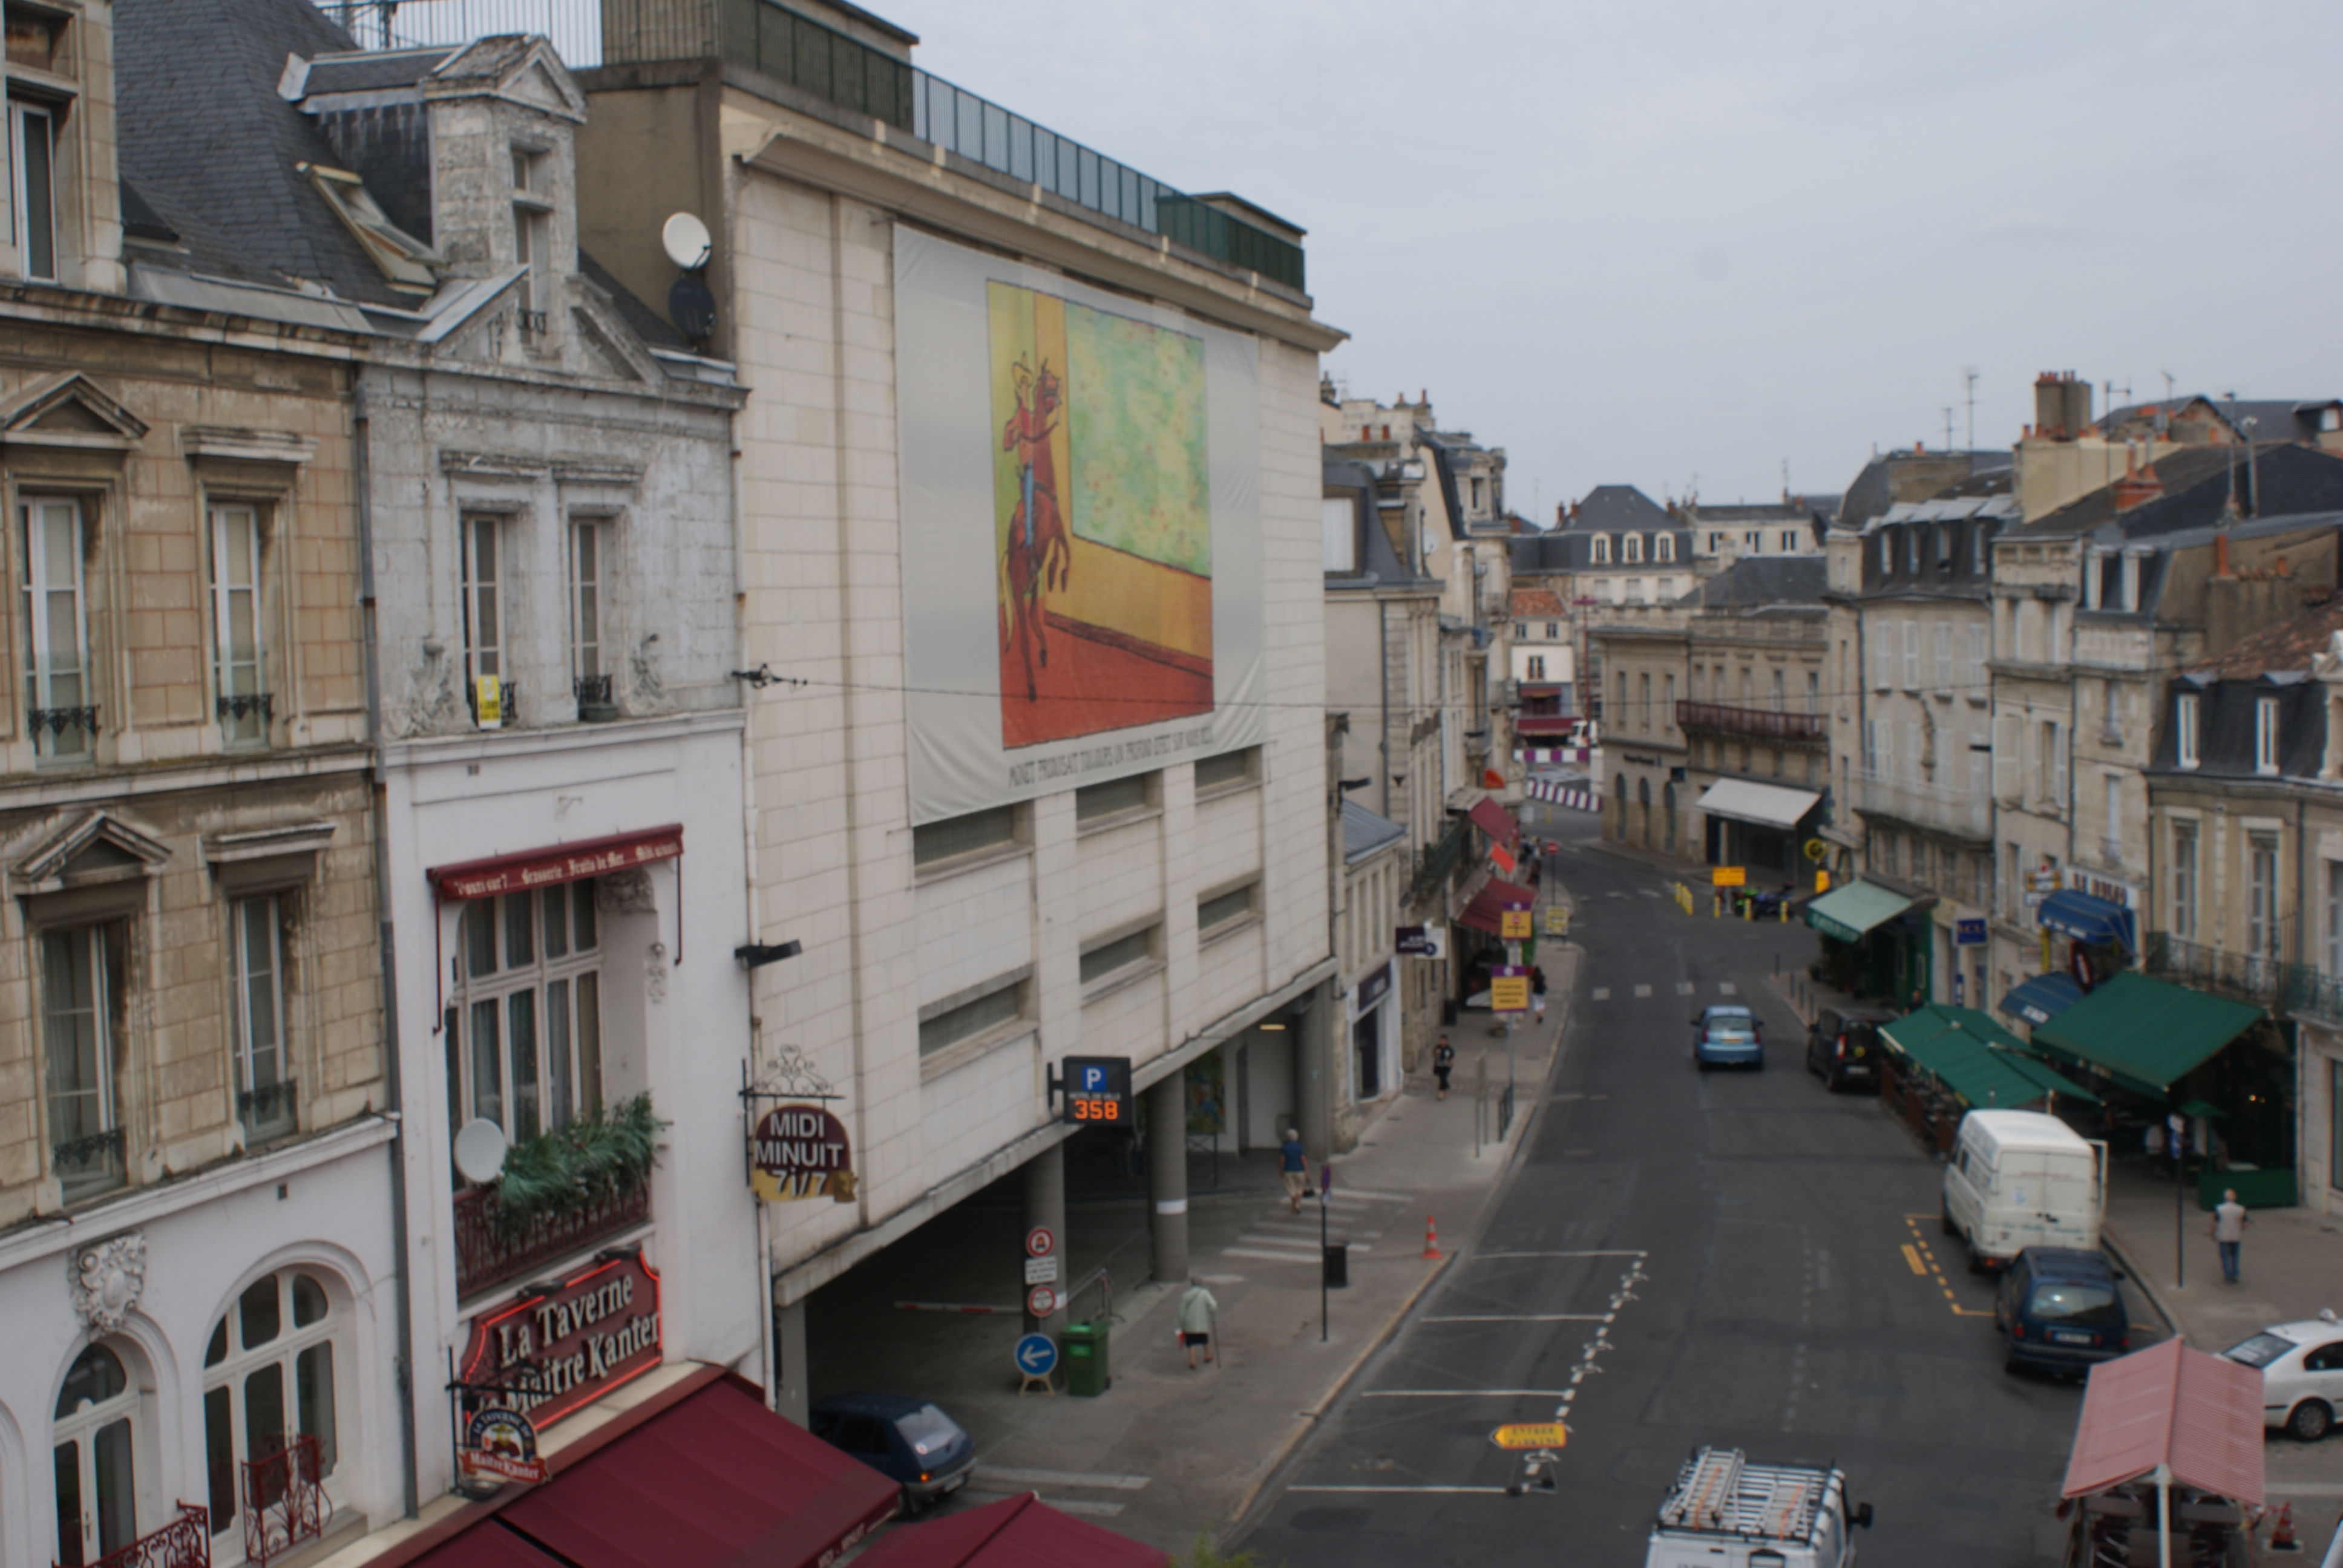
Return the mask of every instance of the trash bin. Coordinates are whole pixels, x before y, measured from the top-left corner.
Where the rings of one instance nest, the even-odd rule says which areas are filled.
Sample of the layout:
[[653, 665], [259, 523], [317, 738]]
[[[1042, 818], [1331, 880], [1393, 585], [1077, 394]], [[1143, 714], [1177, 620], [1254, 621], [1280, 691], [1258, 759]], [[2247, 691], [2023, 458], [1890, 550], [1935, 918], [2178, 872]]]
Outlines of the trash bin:
[[1111, 1384], [1109, 1368], [1109, 1323], [1102, 1318], [1066, 1323], [1061, 1341], [1065, 1362], [1066, 1386], [1070, 1395], [1095, 1397], [1102, 1393]]
[[1322, 1246], [1322, 1283], [1327, 1289], [1347, 1288], [1347, 1242], [1328, 1242]]

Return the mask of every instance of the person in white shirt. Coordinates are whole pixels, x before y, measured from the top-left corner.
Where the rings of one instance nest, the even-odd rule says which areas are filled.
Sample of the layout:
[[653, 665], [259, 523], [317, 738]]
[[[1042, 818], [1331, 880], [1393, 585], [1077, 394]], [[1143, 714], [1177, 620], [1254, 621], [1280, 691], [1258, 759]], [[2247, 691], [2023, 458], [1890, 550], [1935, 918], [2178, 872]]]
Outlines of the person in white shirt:
[[2218, 1251], [2225, 1282], [2231, 1284], [2238, 1283], [2240, 1246], [2244, 1231], [2251, 1224], [2247, 1210], [2238, 1202], [2234, 1190], [2224, 1190], [2222, 1201], [2213, 1211], [2212, 1232]]

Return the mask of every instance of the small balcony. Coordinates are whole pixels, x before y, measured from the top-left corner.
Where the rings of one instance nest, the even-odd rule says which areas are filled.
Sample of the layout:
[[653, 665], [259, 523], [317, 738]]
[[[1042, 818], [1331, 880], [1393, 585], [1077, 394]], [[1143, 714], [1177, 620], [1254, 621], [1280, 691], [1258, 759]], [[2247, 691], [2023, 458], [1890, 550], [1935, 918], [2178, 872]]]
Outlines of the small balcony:
[[2142, 967], [2148, 974], [2197, 989], [2213, 990], [2265, 1005], [2276, 1004], [2288, 990], [2289, 971], [2301, 969], [2271, 956], [2230, 951], [2176, 938], [2165, 932], [2150, 932], [2146, 939]]
[[295, 1080], [286, 1079], [236, 1091], [237, 1114], [248, 1144], [256, 1144], [287, 1136], [297, 1130], [297, 1085]]
[[469, 1188], [454, 1195], [453, 1216], [458, 1299], [468, 1299], [503, 1283], [528, 1275], [548, 1263], [586, 1251], [599, 1241], [648, 1222], [651, 1213], [649, 1181], [643, 1180], [603, 1197], [561, 1211], [539, 1216], [517, 1235], [508, 1234], [500, 1212], [495, 1186]]
[[206, 1508], [177, 1502], [178, 1516], [169, 1523], [96, 1560], [88, 1568], [211, 1568], [209, 1516]]
[[1827, 744], [1829, 719], [1826, 715], [1738, 707], [1705, 701], [1683, 699], [1676, 702], [1676, 724], [1684, 732], [1720, 735], [1735, 739], [1758, 740], [1778, 745], [1821, 746]]
[[285, 1438], [277, 1452], [240, 1464], [244, 1555], [247, 1563], [265, 1568], [266, 1563], [328, 1533], [334, 1508], [323, 1486], [324, 1464], [319, 1439], [310, 1433]]
[[1854, 777], [1855, 809], [1866, 816], [1887, 818], [1912, 826], [1980, 841], [1989, 841], [1991, 801], [1986, 796], [1919, 781], [1883, 777], [1868, 770], [1858, 770]]

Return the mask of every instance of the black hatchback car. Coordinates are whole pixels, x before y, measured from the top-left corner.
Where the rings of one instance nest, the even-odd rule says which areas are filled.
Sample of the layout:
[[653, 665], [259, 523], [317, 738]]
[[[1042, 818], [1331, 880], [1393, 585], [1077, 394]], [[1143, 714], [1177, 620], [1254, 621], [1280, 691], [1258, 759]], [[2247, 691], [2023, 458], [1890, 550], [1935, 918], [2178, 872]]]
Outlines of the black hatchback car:
[[1805, 1060], [1807, 1070], [1821, 1078], [1828, 1090], [1835, 1091], [1853, 1083], [1876, 1091], [1879, 1081], [1879, 1064], [1884, 1048], [1878, 1038], [1879, 1026], [1893, 1021], [1895, 1015], [1881, 1010], [1825, 1007], [1819, 1010], [1808, 1030]]
[[1996, 1324], [2007, 1337], [2005, 1367], [2012, 1372], [2026, 1366], [2063, 1375], [2083, 1375], [2091, 1364], [2126, 1354], [2130, 1347], [2129, 1308], [2118, 1283], [2120, 1276], [2100, 1251], [2067, 1248], [2029, 1247], [2021, 1251], [2004, 1273], [1995, 1308]]
[[974, 1470], [974, 1447], [970, 1436], [935, 1404], [905, 1396], [860, 1392], [831, 1396], [815, 1402], [809, 1410], [809, 1429], [816, 1435], [901, 1483], [907, 1513], [959, 1489], [968, 1482]]

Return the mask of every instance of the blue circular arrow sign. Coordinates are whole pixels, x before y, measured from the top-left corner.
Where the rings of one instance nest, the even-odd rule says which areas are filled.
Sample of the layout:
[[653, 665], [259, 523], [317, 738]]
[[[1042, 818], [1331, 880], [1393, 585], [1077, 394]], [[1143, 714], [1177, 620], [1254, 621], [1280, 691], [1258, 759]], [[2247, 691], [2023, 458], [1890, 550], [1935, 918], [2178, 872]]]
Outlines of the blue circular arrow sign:
[[1014, 1350], [1014, 1357], [1018, 1369], [1023, 1373], [1037, 1377], [1048, 1375], [1055, 1367], [1059, 1352], [1053, 1341], [1046, 1334], [1032, 1332], [1019, 1338]]

